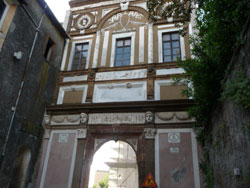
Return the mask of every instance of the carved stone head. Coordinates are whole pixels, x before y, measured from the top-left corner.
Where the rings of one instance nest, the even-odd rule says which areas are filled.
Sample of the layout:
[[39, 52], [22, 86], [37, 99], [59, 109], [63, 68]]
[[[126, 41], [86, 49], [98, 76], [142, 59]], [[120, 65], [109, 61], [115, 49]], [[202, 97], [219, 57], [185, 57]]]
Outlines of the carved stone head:
[[145, 119], [146, 123], [153, 123], [154, 118], [154, 114], [152, 112], [148, 111], [145, 113]]
[[51, 119], [50, 115], [46, 115], [48, 114], [44, 115], [44, 124], [47, 125], [50, 123], [50, 117]]
[[88, 119], [88, 115], [85, 113], [81, 113], [80, 116], [80, 123], [82, 124], [86, 124]]

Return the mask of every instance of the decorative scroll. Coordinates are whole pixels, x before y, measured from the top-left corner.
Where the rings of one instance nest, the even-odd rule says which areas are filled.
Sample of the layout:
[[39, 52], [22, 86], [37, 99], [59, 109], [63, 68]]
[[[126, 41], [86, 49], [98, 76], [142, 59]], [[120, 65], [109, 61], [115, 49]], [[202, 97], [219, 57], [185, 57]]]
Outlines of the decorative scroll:
[[[108, 19], [103, 28], [103, 30], [107, 30], [114, 29], [114, 27], [116, 31], [126, 31], [126, 30], [135, 28], [135, 26], [147, 25], [146, 24], [147, 20], [144, 16], [144, 15], [136, 11], [126, 11], [128, 10], [121, 12], [114, 15], [110, 18]], [[124, 4], [122, 9], [126, 10], [126, 4]]]
[[79, 30], [83, 30], [88, 28], [94, 23], [94, 19], [95, 19], [94, 15], [90, 13], [84, 13], [86, 14], [81, 14], [77, 16], [75, 20], [73, 25], [75, 29]]

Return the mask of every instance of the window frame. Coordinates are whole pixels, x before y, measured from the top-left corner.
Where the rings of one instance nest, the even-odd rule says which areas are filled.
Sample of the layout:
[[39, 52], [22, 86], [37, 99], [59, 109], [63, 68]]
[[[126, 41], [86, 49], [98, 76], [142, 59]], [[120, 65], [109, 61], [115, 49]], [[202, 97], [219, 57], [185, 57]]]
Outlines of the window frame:
[[135, 51], [135, 32], [130, 32], [126, 33], [116, 33], [112, 35], [112, 43], [111, 54], [110, 63], [110, 67], [114, 67], [115, 63], [116, 43], [117, 39], [129, 38], [130, 36], [131, 40], [131, 49], [130, 58], [130, 62], [129, 66], [132, 65], [134, 65]]
[[[47, 37], [46, 41], [46, 45], [44, 47], [43, 56], [48, 63], [50, 61], [55, 47], [55, 43], [54, 40], [53, 40], [49, 37]], [[49, 43], [50, 41], [52, 44], [48, 51], [46, 57], [45, 55], [47, 47]]]
[[[114, 67], [128, 66], [130, 65], [131, 57], [131, 37], [125, 37], [127, 38], [122, 38], [116, 39], [116, 44], [115, 49], [116, 47], [115, 52], [115, 56]], [[117, 54], [117, 52], [118, 48], [122, 48], [122, 55], [121, 53], [122, 57], [123, 57], [121, 63], [122, 61], [122, 65], [120, 66], [116, 66]], [[124, 65], [124, 55], [127, 53], [124, 53], [124, 48], [127, 48], [125, 47], [130, 47], [130, 50], [129, 55], [130, 55], [129, 59], [129, 63], [128, 65]], [[130, 41], [130, 45], [127, 46], [125, 45], [125, 41], [129, 39]], [[118, 41], [122, 41], [123, 43], [124, 44], [120, 47], [118, 47]]]
[[[163, 53], [162, 54], [163, 62], [165, 63], [174, 62], [178, 60], [176, 59], [177, 60], [173, 60], [174, 55], [172, 51], [173, 51], [174, 47], [172, 45], [173, 42], [178, 42], [179, 46], [178, 49], [179, 47], [179, 54], [176, 54], [176, 56], [178, 55], [180, 59], [181, 57], [181, 51], [180, 38], [180, 34], [179, 36], [178, 32], [169, 32], [167, 33], [162, 33], [162, 49]], [[166, 43], [169, 42], [170, 44], [170, 55], [165, 55], [164, 52], [164, 43]], [[170, 40], [168, 41], [164, 41], [164, 35], [170, 35]], [[164, 61], [164, 56], [170, 56], [171, 58], [171, 60], [169, 61]], [[177, 34], [178, 36], [178, 40], [173, 40], [172, 37], [173, 34]]]
[[6, 18], [9, 7], [9, 4], [4, 0], [3, 1], [3, 2], [6, 6], [4, 10], [1, 18], [0, 19], [0, 31], [1, 33], [1, 28], [3, 25], [5, 18]]
[[72, 70], [72, 66], [75, 53], [75, 48], [77, 44], [86, 43], [90, 44], [89, 45], [88, 53], [87, 58], [86, 65], [85, 69], [88, 69], [89, 65], [90, 56], [92, 45], [92, 39], [87, 39], [89, 40], [84, 40], [76, 41], [72, 42], [72, 44], [70, 56], [69, 62], [68, 66], [67, 71], [71, 71]]
[[[158, 30], [158, 59], [159, 63], [164, 63], [163, 58], [163, 34], [178, 32], [179, 30], [178, 28], [174, 28], [172, 29], [166, 29]], [[182, 60], [186, 60], [186, 54], [185, 47], [184, 36], [183, 38], [180, 34], [179, 36], [180, 49], [181, 59]], [[165, 63], [169, 63], [171, 62], [167, 62]]]
[[[89, 44], [90, 43], [86, 42], [84, 43], [77, 43], [75, 46], [73, 59], [72, 60], [71, 69], [72, 71], [72, 66], [73, 68], [76, 52], [76, 48], [77, 46], [81, 46], [81, 50], [79, 51], [77, 52], [79, 52], [79, 56], [77, 64], [77, 69], [73, 69], [76, 70], [81, 70], [81, 60], [84, 58], [86, 58], [85, 66], [84, 70], [86, 67], [87, 62], [88, 58]], [[82, 52], [87, 52], [87, 57], [82, 56]], [[84, 48], [84, 46], [88, 46], [86, 51]]]

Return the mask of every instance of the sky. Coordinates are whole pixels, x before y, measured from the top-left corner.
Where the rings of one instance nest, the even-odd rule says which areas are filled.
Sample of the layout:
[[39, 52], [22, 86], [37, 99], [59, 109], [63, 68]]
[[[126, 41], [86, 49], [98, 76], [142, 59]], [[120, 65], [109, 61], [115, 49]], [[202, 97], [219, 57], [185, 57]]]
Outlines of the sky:
[[112, 148], [111, 150], [111, 145], [115, 143], [114, 141], [110, 141], [106, 143], [95, 153], [92, 164], [91, 165], [90, 175], [89, 184], [89, 188], [92, 187], [93, 187], [94, 182], [95, 174], [97, 170], [108, 171], [109, 171], [109, 167], [104, 163], [110, 160], [110, 155]]
[[68, 5], [69, 0], [45, 0], [48, 5], [54, 14], [57, 18], [59, 22], [63, 22], [64, 20], [65, 15], [66, 11], [70, 9], [69, 4]]

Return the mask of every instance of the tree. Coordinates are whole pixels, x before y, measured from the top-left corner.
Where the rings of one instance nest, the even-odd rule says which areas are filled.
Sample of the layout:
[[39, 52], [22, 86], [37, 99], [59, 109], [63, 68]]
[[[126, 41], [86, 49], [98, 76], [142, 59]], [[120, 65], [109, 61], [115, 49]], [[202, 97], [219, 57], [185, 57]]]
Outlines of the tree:
[[107, 174], [104, 179], [99, 182], [99, 186], [102, 188], [108, 188], [108, 186], [109, 174]]
[[197, 126], [207, 127], [209, 116], [214, 104], [218, 101], [222, 92], [223, 85], [221, 84], [227, 72], [231, 57], [236, 48], [244, 42], [241, 36], [241, 32], [246, 21], [250, 13], [250, 0], [242, 0], [238, 1], [234, 0], [181, 0], [171, 0], [167, 1], [163, 0], [148, 0], [147, 3], [149, 11], [149, 16], [154, 22], [161, 18], [166, 18], [173, 17], [173, 22], [178, 26], [184, 28], [182, 34], [186, 34], [187, 28], [187, 24], [190, 20], [190, 14], [196, 7], [196, 28], [199, 32], [195, 35], [190, 37], [190, 42], [193, 47], [192, 53], [195, 57], [192, 59], [188, 59], [187, 61], [179, 62], [179, 65], [185, 69], [188, 80], [188, 82], [192, 82], [194, 90], [185, 91], [186, 94], [192, 96], [196, 104], [190, 111], [190, 115], [196, 118], [197, 122]]

